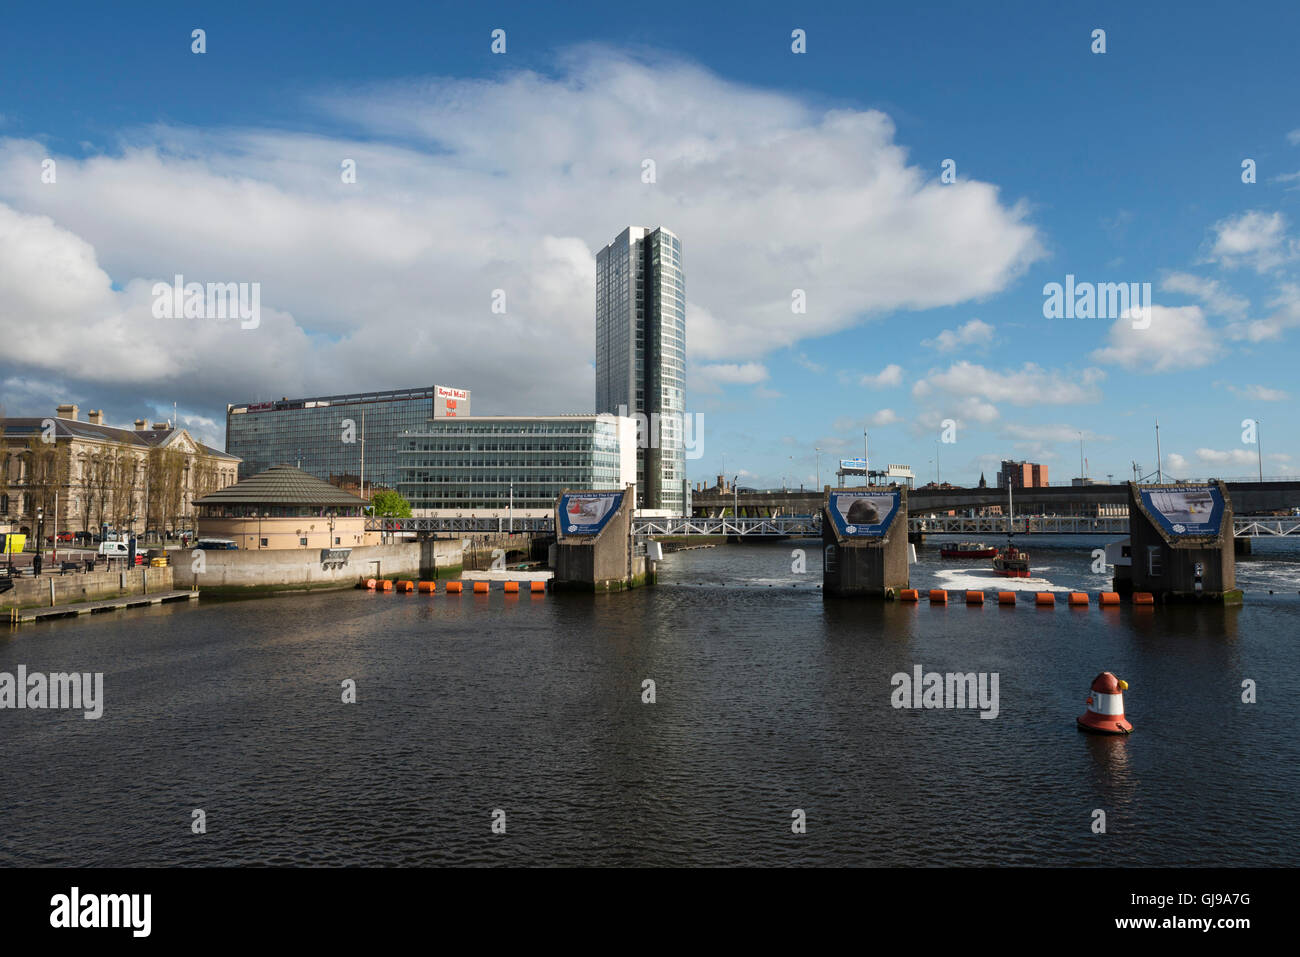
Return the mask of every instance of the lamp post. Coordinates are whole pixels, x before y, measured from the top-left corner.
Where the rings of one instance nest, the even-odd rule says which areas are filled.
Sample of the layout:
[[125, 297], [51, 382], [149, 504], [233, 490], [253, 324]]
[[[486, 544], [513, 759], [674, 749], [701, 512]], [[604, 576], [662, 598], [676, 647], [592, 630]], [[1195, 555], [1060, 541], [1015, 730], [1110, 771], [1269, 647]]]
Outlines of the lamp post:
[[816, 465], [817, 487], [819, 493], [821, 492], [822, 488], [820, 480], [820, 455], [823, 450], [818, 447], [815, 447], [816, 459]]
[[1256, 417], [1255, 421], [1256, 439], [1258, 462], [1258, 470], [1259, 480], [1262, 484], [1262, 444], [1260, 436], [1260, 421]]

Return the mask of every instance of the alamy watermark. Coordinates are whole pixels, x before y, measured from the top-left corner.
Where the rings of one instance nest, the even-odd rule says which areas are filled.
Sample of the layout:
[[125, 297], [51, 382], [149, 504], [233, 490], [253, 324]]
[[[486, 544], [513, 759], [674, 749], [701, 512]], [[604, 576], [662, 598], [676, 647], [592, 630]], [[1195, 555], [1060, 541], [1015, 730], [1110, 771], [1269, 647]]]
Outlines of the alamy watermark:
[[995, 719], [999, 713], [999, 673], [923, 673], [923, 667], [917, 664], [910, 675], [902, 672], [892, 675], [891, 684], [894, 689], [891, 695], [892, 708], [933, 709], [956, 709], [979, 708], [981, 719]]
[[1134, 329], [1148, 329], [1151, 322], [1152, 293], [1150, 282], [1108, 283], [1076, 282], [1074, 274], [1067, 274], [1064, 285], [1053, 281], [1043, 286], [1044, 301], [1043, 314], [1045, 318], [1087, 319], [1091, 318], [1112, 319], [1131, 318]]
[[[689, 413], [629, 412], [627, 405], [619, 405], [617, 416], [633, 419], [636, 424], [637, 438], [637, 448], [646, 449], [683, 448], [686, 459], [698, 460], [704, 456], [704, 413]], [[610, 421], [614, 418], [609, 412], [598, 415], [598, 420]]]
[[103, 713], [103, 673], [57, 673], [28, 672], [25, 665], [17, 665], [16, 673], [0, 672], [0, 709], [63, 709], [84, 710], [83, 717], [88, 720], [99, 719]]
[[185, 283], [183, 275], [176, 274], [172, 284], [160, 282], [154, 284], [151, 291], [154, 297], [152, 313], [155, 318], [166, 319], [184, 318], [225, 320], [238, 318], [242, 329], [256, 329], [260, 324], [260, 282]]

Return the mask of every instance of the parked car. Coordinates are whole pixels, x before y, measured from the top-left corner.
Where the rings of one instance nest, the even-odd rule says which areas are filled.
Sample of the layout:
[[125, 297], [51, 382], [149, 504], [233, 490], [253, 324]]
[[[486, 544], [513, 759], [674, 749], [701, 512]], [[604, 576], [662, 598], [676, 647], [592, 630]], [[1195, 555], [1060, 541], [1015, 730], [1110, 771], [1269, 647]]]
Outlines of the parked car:
[[195, 545], [195, 548], [206, 550], [238, 550], [238, 545], [234, 540], [217, 538], [200, 538]]

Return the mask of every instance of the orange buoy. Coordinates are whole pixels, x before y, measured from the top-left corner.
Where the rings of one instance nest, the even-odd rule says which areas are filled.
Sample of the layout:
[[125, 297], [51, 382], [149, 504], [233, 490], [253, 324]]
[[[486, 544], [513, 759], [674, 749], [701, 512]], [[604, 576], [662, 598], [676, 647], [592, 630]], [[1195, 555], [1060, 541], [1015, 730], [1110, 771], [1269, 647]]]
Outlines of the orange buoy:
[[375, 590], [377, 584], [376, 579], [372, 578], [366, 580], [365, 587], [369, 590]]
[[929, 592], [929, 599], [932, 604], [947, 604], [947, 591], [942, 589], [931, 589]]
[[1092, 683], [1089, 695], [1086, 700], [1086, 712], [1076, 720], [1078, 727], [1087, 732], [1105, 734], [1129, 734], [1134, 728], [1125, 717], [1122, 691], [1128, 690], [1128, 684], [1108, 671], [1098, 675]]
[[1133, 605], [1154, 605], [1154, 597], [1152, 593], [1140, 592], [1134, 592], [1132, 596]]
[[1090, 603], [1090, 599], [1087, 593], [1079, 592], [1070, 592], [1067, 603], [1071, 606], [1088, 606]]
[[532, 593], [545, 593], [546, 589], [546, 585], [545, 581], [537, 580], [532, 580], [530, 589]]
[[449, 581], [446, 585], [445, 591], [449, 594], [460, 594], [462, 591], [462, 582], [458, 581]]
[[403, 580], [396, 583], [396, 589], [398, 592], [409, 593], [415, 591], [415, 583], [409, 580]]
[[1048, 592], [1040, 592], [1036, 594], [1036, 606], [1055, 606], [1056, 602], [1054, 593]]
[[418, 584], [418, 590], [422, 593], [436, 593], [436, 581], [420, 581]]
[[519, 589], [519, 582], [508, 581], [504, 583], [504, 591], [507, 593], [517, 593]]
[[1120, 604], [1120, 597], [1118, 593], [1114, 592], [1102, 592], [1099, 596], [1099, 604], [1103, 606], [1113, 606]]
[[473, 584], [473, 592], [476, 594], [481, 594], [489, 592], [489, 586], [487, 581], [475, 581]]
[[899, 593], [899, 600], [906, 602], [915, 602], [919, 600], [919, 592], [915, 589], [902, 589]]
[[385, 579], [378, 582], [377, 585], [377, 590], [383, 591], [385, 592], [392, 591], [394, 587], [393, 581]]
[[965, 596], [966, 604], [971, 605], [983, 605], [985, 596], [983, 591], [967, 590]]
[[1001, 605], [1016, 605], [1016, 594], [1012, 591], [998, 591], [998, 603]]

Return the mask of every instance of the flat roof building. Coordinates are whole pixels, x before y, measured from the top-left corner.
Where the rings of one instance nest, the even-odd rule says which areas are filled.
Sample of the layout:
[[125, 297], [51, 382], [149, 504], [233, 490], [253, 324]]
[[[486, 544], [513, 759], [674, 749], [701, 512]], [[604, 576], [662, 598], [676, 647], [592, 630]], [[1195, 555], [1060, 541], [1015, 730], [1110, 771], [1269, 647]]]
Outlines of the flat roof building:
[[636, 481], [637, 423], [630, 417], [582, 414], [541, 416], [484, 416], [432, 419], [416, 434], [404, 436], [397, 490], [420, 516], [489, 516], [499, 513], [550, 515], [561, 492], [566, 489], [621, 489]]
[[425, 388], [373, 392], [228, 405], [226, 451], [243, 459], [238, 472], [241, 480], [286, 462], [325, 481], [364, 483], [365, 487], [395, 488], [398, 480], [398, 453], [403, 433], [422, 430], [429, 419], [453, 418], [470, 414], [470, 391], [437, 385]]

